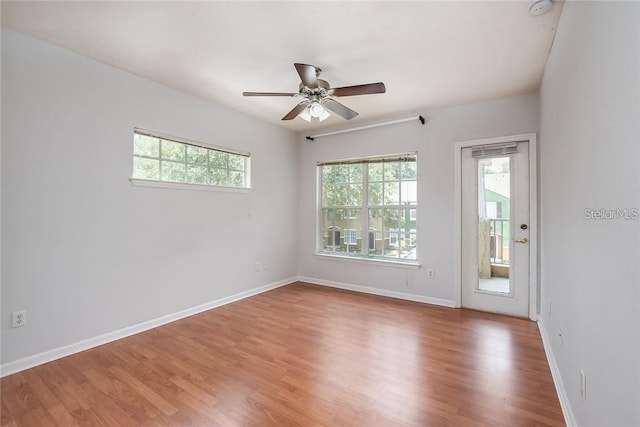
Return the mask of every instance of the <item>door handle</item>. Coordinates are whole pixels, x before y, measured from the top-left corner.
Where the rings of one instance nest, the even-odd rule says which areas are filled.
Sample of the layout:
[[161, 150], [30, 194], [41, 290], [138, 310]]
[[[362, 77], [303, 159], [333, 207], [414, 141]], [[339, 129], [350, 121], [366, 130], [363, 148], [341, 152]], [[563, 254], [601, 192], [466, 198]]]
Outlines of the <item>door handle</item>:
[[515, 239], [514, 238], [514, 242], [519, 243], [525, 244], [528, 243], [528, 238], [526, 237], [521, 237], [523, 238]]

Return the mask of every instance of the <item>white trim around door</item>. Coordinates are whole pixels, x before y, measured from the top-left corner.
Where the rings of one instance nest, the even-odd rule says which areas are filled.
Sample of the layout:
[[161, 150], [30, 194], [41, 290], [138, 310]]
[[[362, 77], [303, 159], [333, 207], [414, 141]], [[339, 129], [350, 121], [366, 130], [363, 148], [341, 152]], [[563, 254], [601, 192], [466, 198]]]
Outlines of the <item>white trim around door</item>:
[[538, 257], [537, 240], [538, 232], [537, 209], [537, 154], [536, 133], [515, 135], [458, 142], [455, 145], [455, 204], [454, 219], [455, 223], [454, 230], [454, 271], [455, 301], [456, 307], [461, 307], [462, 303], [462, 201], [461, 156], [463, 148], [485, 145], [524, 141], [528, 141], [529, 145], [529, 196], [530, 200], [529, 225], [530, 229], [529, 240], [530, 257], [529, 280], [529, 318], [533, 321], [537, 320], [538, 276]]

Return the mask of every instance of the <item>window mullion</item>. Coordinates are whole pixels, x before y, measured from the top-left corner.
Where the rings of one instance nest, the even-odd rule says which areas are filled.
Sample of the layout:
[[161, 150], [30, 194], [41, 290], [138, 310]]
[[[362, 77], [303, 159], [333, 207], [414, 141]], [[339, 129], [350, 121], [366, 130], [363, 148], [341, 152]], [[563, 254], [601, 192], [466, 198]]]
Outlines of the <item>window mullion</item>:
[[369, 164], [365, 163], [363, 166], [362, 174], [363, 180], [362, 178], [363, 192], [362, 190], [363, 197], [361, 211], [361, 216], [362, 220], [361, 225], [361, 237], [362, 235], [361, 254], [363, 256], [369, 256], [369, 214], [368, 210], [369, 200], [369, 195], [368, 170]]
[[185, 145], [183, 146], [184, 156], [184, 177], [183, 181], [185, 182], [189, 182], [188, 170], [187, 161], [188, 163], [187, 156], [187, 145]]
[[163, 180], [163, 140], [159, 138], [159, 180]]

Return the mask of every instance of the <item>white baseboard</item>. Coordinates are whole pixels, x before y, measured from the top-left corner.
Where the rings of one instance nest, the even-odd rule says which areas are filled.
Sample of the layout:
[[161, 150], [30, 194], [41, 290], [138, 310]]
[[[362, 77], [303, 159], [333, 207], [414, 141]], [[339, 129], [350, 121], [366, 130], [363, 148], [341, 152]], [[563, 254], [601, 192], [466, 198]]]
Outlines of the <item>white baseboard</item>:
[[550, 368], [556, 390], [567, 427], [577, 427], [577, 423], [574, 415], [571, 406], [557, 363], [552, 350], [550, 341], [543, 323], [539, 317], [537, 322], [542, 339], [544, 349]]
[[155, 328], [205, 311], [240, 300], [292, 283], [298, 279], [294, 277], [272, 283], [193, 307], [153, 319], [97, 336], [68, 345], [50, 350], [20, 359], [0, 365], [0, 378], [9, 375], [64, 357]]
[[302, 276], [298, 276], [298, 281], [305, 282], [317, 285], [325, 286], [347, 290], [382, 296], [418, 302], [441, 306], [452, 308], [456, 308], [455, 301], [418, 295], [387, 290], [364, 286], [331, 281]]

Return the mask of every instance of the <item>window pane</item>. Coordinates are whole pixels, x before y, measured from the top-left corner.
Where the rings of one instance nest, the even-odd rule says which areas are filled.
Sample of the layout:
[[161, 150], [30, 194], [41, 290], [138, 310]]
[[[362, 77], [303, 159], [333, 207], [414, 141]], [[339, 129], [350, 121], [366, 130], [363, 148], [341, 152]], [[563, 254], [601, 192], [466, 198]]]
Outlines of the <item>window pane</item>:
[[362, 182], [363, 176], [362, 172], [363, 166], [362, 164], [353, 164], [349, 165], [349, 179], [351, 183], [358, 183]]
[[404, 252], [403, 258], [410, 260], [416, 260], [417, 258], [417, 248], [415, 245], [415, 237], [413, 237], [413, 244], [410, 248], [405, 254]]
[[324, 251], [355, 255], [361, 253], [362, 240], [361, 231], [361, 209], [330, 209], [322, 209], [322, 222], [321, 227], [323, 231], [323, 237], [322, 246]]
[[[369, 220], [370, 218], [369, 227], [371, 228], [378, 229], [382, 229], [382, 211], [384, 210], [377, 208], [373, 208], [375, 209], [369, 209]], [[373, 224], [377, 224], [377, 226], [375, 225]]]
[[229, 171], [229, 180], [227, 184], [228, 186], [235, 187], [241, 187], [243, 184], [244, 179], [244, 175], [242, 172], [238, 171]]
[[322, 181], [323, 185], [335, 183], [335, 174], [333, 170], [334, 166], [332, 165], [327, 165], [329, 166], [324, 166], [320, 169], [322, 169]]
[[239, 155], [229, 154], [228, 160], [229, 162], [229, 169], [235, 170], [238, 171], [243, 171], [244, 169], [244, 157]]
[[370, 182], [375, 181], [382, 181], [383, 175], [383, 163], [379, 162], [381, 163], [372, 163], [368, 164], [368, 178]]
[[325, 209], [323, 210], [325, 217], [325, 223], [329, 225], [335, 225], [333, 221], [339, 220], [341, 217], [341, 211], [342, 210], [338, 209], [328, 208], [330, 209]]
[[333, 209], [323, 209], [322, 227], [323, 233], [323, 249], [330, 251], [338, 251], [341, 249], [342, 229], [338, 224], [340, 223], [340, 214], [339, 210]]
[[401, 202], [411, 204], [417, 204], [417, 181], [401, 181], [401, 190], [402, 198]]
[[383, 198], [382, 197], [382, 190], [383, 186], [382, 183], [374, 183], [369, 185], [369, 195], [368, 193], [369, 201], [369, 205], [382, 205]]
[[205, 166], [187, 165], [187, 183], [193, 183], [204, 184], [208, 183], [208, 168]]
[[400, 178], [399, 169], [399, 163], [401, 162], [383, 162], [384, 174], [384, 180], [387, 181], [397, 180]]
[[228, 162], [229, 154], [224, 152], [216, 151], [210, 151], [210, 166], [215, 168], [226, 169], [228, 166]]
[[399, 182], [389, 182], [391, 183], [384, 182], [384, 205], [395, 205], [399, 204]]
[[360, 219], [361, 209], [345, 209], [344, 212], [343, 218], [346, 219]]
[[334, 182], [339, 183], [346, 183], [348, 182], [349, 174], [349, 165], [334, 165], [333, 168], [333, 174]]
[[360, 184], [353, 184], [349, 186], [349, 197], [347, 205], [350, 206], [358, 206], [362, 205], [362, 185]]
[[228, 177], [228, 171], [225, 169], [218, 169], [212, 168], [209, 173], [210, 183], [214, 185], [225, 186], [227, 185]]
[[208, 165], [208, 151], [210, 151], [205, 148], [196, 146], [192, 146], [186, 145], [187, 157], [187, 162], [190, 163], [200, 165]]
[[162, 161], [162, 180], [167, 181], [181, 182], [185, 182], [185, 164], [181, 163], [166, 161]]
[[139, 134], [134, 134], [134, 155], [136, 155], [159, 158], [159, 139]]
[[355, 245], [357, 242], [358, 238], [358, 234], [357, 230], [351, 230], [347, 229], [344, 233], [344, 239], [345, 245]]
[[169, 159], [173, 160], [184, 161], [185, 157], [185, 145], [173, 141], [163, 140], [161, 141], [162, 157], [164, 159]]
[[349, 206], [348, 197], [348, 185], [336, 185], [333, 187], [334, 191], [334, 206]]
[[403, 227], [403, 223], [404, 219], [403, 210], [399, 209], [384, 209], [383, 211], [384, 225], [384, 229], [399, 229]]
[[136, 178], [146, 179], [159, 180], [159, 166], [160, 162], [159, 160], [142, 158], [138, 157], [134, 157], [134, 166], [133, 177]]
[[404, 179], [415, 179], [417, 176], [417, 163], [415, 162], [401, 162], [400, 166], [401, 170], [401, 178]]
[[360, 252], [360, 244], [361, 242], [360, 231], [355, 229], [345, 229], [343, 232], [343, 237], [341, 250], [347, 253], [352, 254], [356, 254]]
[[329, 184], [324, 184], [322, 187], [322, 205], [325, 206], [334, 206], [336, 205], [335, 200], [336, 200], [335, 195], [336, 191], [335, 189], [335, 185]]

